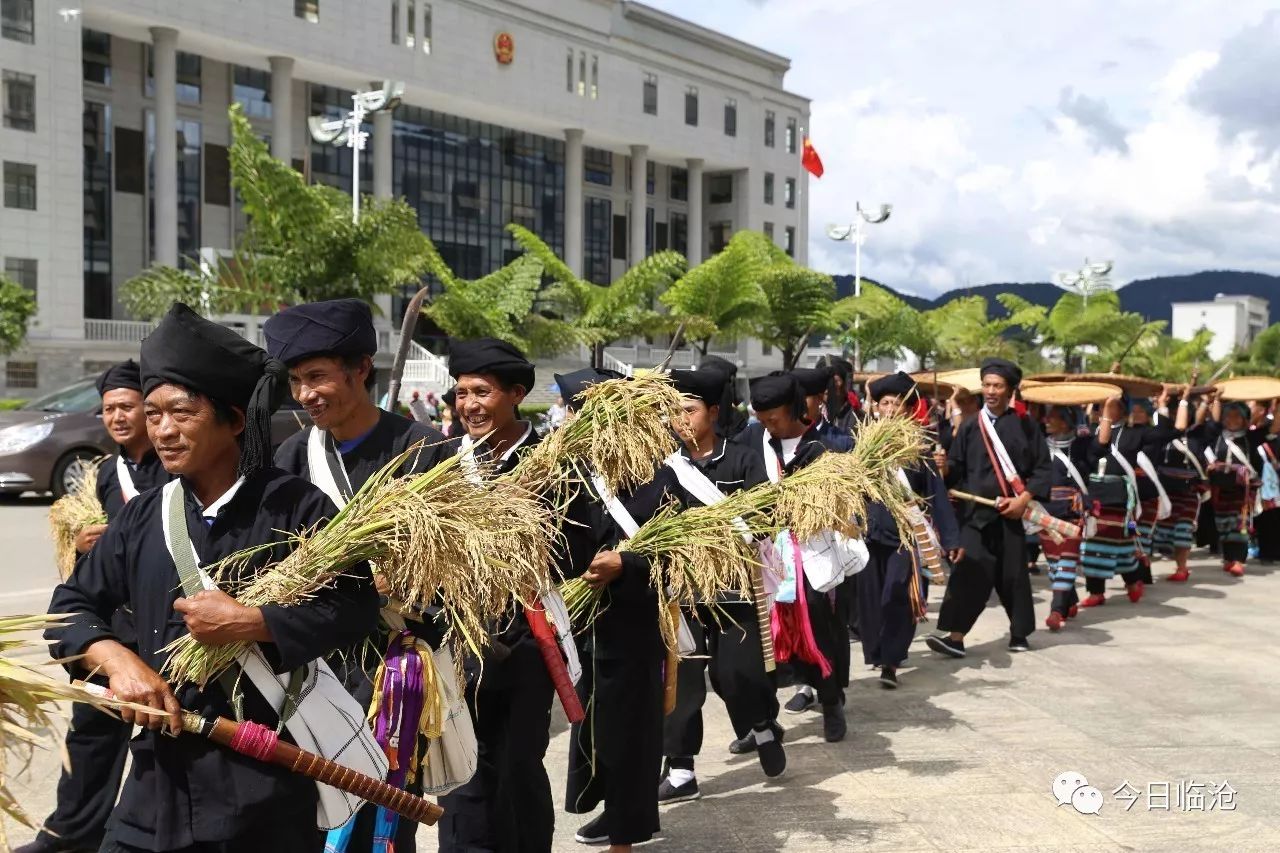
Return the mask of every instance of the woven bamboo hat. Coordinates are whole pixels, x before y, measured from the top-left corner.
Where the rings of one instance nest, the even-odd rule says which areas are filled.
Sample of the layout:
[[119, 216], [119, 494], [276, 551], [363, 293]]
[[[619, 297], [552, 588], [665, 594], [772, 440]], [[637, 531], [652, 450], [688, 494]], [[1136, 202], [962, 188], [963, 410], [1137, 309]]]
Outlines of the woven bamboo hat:
[[1131, 396], [1140, 397], [1154, 397], [1161, 393], [1163, 386], [1161, 382], [1143, 377], [1131, 376], [1122, 374], [1106, 373], [1060, 374], [1039, 374], [1031, 378], [1037, 385], [1041, 383], [1058, 383], [1068, 381], [1074, 383], [1101, 383], [1116, 386]]
[[1213, 386], [1218, 388], [1222, 399], [1226, 401], [1237, 401], [1270, 400], [1280, 397], [1280, 379], [1264, 376], [1243, 376], [1220, 381]]
[[1122, 388], [1116, 385], [1098, 382], [1042, 382], [1029, 388], [1024, 387], [1021, 397], [1027, 402], [1048, 405], [1076, 406], [1102, 402], [1122, 393]]
[[933, 398], [941, 398], [951, 396], [956, 386], [951, 383], [943, 381], [940, 374], [935, 378], [932, 372], [919, 372], [910, 375], [915, 382], [920, 393]]
[[963, 389], [973, 394], [977, 394], [981, 392], [982, 385], [980, 368], [973, 368], [939, 372], [936, 377], [939, 382]]

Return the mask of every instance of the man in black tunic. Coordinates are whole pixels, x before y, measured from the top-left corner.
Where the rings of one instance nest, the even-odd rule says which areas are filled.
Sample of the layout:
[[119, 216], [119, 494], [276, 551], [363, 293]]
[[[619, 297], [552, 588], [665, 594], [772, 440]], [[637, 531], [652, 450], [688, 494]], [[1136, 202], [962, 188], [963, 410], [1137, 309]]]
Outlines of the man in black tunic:
[[[376, 407], [369, 393], [376, 379], [372, 361], [378, 346], [369, 305], [360, 299], [339, 299], [298, 305], [284, 309], [262, 324], [268, 353], [288, 366], [290, 392], [312, 419], [313, 425], [288, 437], [275, 454], [275, 466], [312, 482], [341, 507], [377, 472], [420, 441], [424, 446], [410, 455], [397, 473], [401, 476], [427, 471], [449, 453], [444, 436], [431, 426]], [[374, 678], [389, 641], [388, 632], [380, 629], [359, 647], [335, 658], [331, 663], [354, 697], [367, 709], [373, 700]], [[346, 838], [330, 838], [336, 853], [362, 853], [372, 848], [377, 806], [365, 804]], [[417, 824], [401, 817], [396, 822], [395, 846], [398, 853], [414, 853]], [[437, 648], [438, 632], [415, 620], [408, 630]], [[374, 575], [380, 593], [387, 593], [380, 576]]]
[[[965, 657], [964, 638], [986, 606], [991, 592], [995, 591], [1010, 620], [1010, 651], [1029, 651], [1027, 639], [1035, 629], [1031, 585], [1026, 559], [1026, 534], [1021, 517], [1032, 499], [1048, 500], [1052, 479], [1052, 463], [1039, 425], [1018, 415], [1011, 405], [1012, 396], [1021, 380], [1021, 370], [1009, 361], [991, 358], [984, 362], [981, 369], [984, 405], [977, 416], [961, 423], [948, 452], [944, 474], [948, 486], [997, 502], [997, 508], [970, 502], [961, 504], [961, 547], [964, 553], [950, 576], [938, 620], [938, 628], [945, 634], [929, 636], [926, 643], [937, 653], [956, 658]], [[1007, 452], [1013, 476], [1005, 473], [998, 454], [1001, 444]], [[990, 437], [982, 421], [993, 429], [998, 441]]]
[[[554, 803], [544, 761], [549, 742], [554, 686], [520, 602], [515, 604], [513, 619], [504, 626], [496, 626], [493, 649], [481, 669], [476, 661], [468, 661], [467, 697], [478, 742], [477, 769], [471, 780], [440, 799], [445, 813], [439, 823], [439, 853], [545, 853], [551, 849], [554, 827]], [[518, 417], [518, 407], [535, 382], [535, 368], [516, 347], [504, 341], [488, 338], [450, 343], [449, 368], [455, 380], [455, 409], [466, 434], [451, 444], [477, 476], [493, 477], [512, 471], [521, 455], [541, 440], [529, 422]], [[582, 496], [571, 501], [565, 515], [571, 520], [561, 525], [562, 543], [557, 553], [558, 569], [564, 579], [582, 574], [596, 553], [589, 502]]]
[[[98, 849], [119, 790], [132, 726], [87, 705], [75, 703], [65, 742], [68, 758], [57, 784], [57, 806], [33, 841], [16, 849], [16, 853], [57, 853]], [[131, 359], [109, 367], [99, 378], [96, 386], [102, 398], [102, 423], [117, 445], [117, 452], [100, 463], [96, 494], [109, 522], [118, 516], [128, 500], [169, 480], [147, 436], [138, 363]], [[76, 537], [76, 553], [84, 556], [107, 528], [107, 524], [85, 526]], [[126, 612], [119, 611], [113, 619], [113, 627], [123, 642], [133, 647], [133, 625]]]
[[[266, 563], [288, 555], [291, 534], [323, 523], [335, 510], [330, 500], [308, 483], [269, 466], [270, 415], [284, 393], [284, 366], [228, 329], [203, 319], [178, 303], [142, 345], [141, 372], [149, 435], [167, 471], [181, 479], [129, 502], [67, 582], [56, 588], [48, 611], [69, 615], [66, 625], [46, 632], [55, 658], [85, 657], [67, 666], [77, 673], [102, 671], [116, 697], [166, 710], [167, 718], [122, 711], [123, 718], [145, 728], [131, 743], [132, 765], [101, 849], [107, 853], [142, 851], [293, 851], [315, 853], [323, 841], [316, 827], [317, 783], [286, 770], [252, 759], [195, 736], [167, 737], [181, 730], [180, 710], [231, 717], [235, 712], [221, 684], [169, 686], [158, 674], [166, 645], [188, 634], [209, 645], [255, 641], [276, 673], [287, 673], [370, 633], [376, 621], [377, 597], [366, 565], [353, 566], [332, 587], [295, 606], [248, 608], [219, 590], [203, 590], [187, 598], [166, 539], [163, 520], [171, 490], [200, 564], [208, 566], [244, 548], [270, 543], [235, 580], [247, 581]], [[240, 679], [245, 717], [274, 729], [278, 714], [248, 679]], [[111, 616], [123, 605], [132, 608], [138, 639], [137, 653], [124, 646], [111, 628]]]
[[[809, 464], [824, 452], [848, 450], [848, 443], [833, 434], [824, 435], [807, 418], [806, 400], [799, 381], [793, 374], [778, 371], [751, 381], [751, 402], [760, 422], [750, 425], [735, 439], [760, 457], [766, 467], [775, 466], [774, 476], [782, 477]], [[793, 667], [797, 680], [803, 686], [787, 705], [788, 712], [799, 713], [817, 704], [822, 708], [824, 737], [829, 743], [843, 740], [847, 730], [844, 714], [844, 690], [849, 682], [850, 650], [847, 622], [849, 604], [843, 583], [831, 592], [819, 593], [806, 580], [803, 592], [811, 626], [818, 649], [831, 666], [831, 674], [824, 677], [819, 666], [798, 661]], [[766, 443], [772, 452], [765, 452]]]
[[[706, 672], [709, 663], [711, 686], [724, 700], [736, 736], [729, 749], [736, 754], [756, 751], [766, 776], [775, 777], [785, 771], [786, 759], [782, 744], [782, 729], [775, 723], [779, 711], [774, 677], [764, 669], [763, 652], [755, 602], [726, 592], [712, 606], [700, 607], [698, 620], [687, 619], [697, 646], [693, 656], [681, 658], [678, 665], [677, 704], [664, 723], [664, 750], [668, 770], [659, 787], [659, 803], [672, 803], [699, 798], [700, 794], [693, 766], [703, 741], [702, 707], [706, 698]], [[716, 370], [673, 370], [672, 382], [686, 396], [682, 456], [723, 495], [768, 482], [761, 459], [744, 446], [718, 438], [714, 431], [726, 378]], [[686, 506], [703, 504], [680, 480]]]

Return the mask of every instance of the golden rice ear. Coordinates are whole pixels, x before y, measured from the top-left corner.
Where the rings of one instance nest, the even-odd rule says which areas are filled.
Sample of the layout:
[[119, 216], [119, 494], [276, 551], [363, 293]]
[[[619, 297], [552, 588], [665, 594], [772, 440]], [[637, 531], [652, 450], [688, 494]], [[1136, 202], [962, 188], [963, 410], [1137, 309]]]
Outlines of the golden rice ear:
[[71, 489], [50, 506], [49, 519], [55, 555], [55, 560], [62, 581], [69, 578], [77, 559], [75, 540], [81, 530], [89, 526], [107, 523], [106, 513], [97, 497], [97, 483], [100, 464], [107, 457], [100, 457], [80, 466], [79, 473], [75, 475]]

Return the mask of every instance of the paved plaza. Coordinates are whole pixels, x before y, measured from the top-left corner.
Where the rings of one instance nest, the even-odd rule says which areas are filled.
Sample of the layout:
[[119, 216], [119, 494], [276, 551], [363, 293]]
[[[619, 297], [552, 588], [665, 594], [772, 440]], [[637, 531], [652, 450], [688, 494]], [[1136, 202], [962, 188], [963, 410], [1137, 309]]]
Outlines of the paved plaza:
[[[1273, 614], [1280, 596], [1280, 570], [1254, 565], [1242, 581], [1227, 577], [1208, 559], [1199, 559], [1190, 585], [1156, 584], [1139, 605], [1130, 604], [1117, 587], [1105, 608], [1086, 611], [1061, 634], [1036, 633], [1030, 654], [1009, 655], [1003, 613], [991, 607], [971, 636], [966, 661], [941, 660], [917, 641], [899, 691], [883, 691], [868, 670], [858, 670], [848, 693], [849, 738], [837, 745], [822, 742], [820, 715], [784, 716], [789, 767], [782, 780], [765, 782], [753, 757], [731, 757], [726, 748], [732, 736], [722, 704], [712, 695], [706, 708], [706, 742], [697, 766], [703, 799], [662, 809], [663, 836], [648, 848], [677, 851], [1026, 851], [1139, 850], [1272, 851], [1280, 849], [1280, 664], [1276, 663]], [[39, 609], [54, 576], [42, 519], [47, 505], [0, 506], [0, 534], [10, 556], [0, 588], [0, 612]], [[58, 758], [53, 751], [42, 753], [16, 782], [19, 797], [39, 817], [51, 808]], [[1100, 792], [1101, 812], [1081, 815], [1073, 804], [1057, 805], [1051, 783], [1068, 770], [1078, 773]], [[561, 803], [568, 741], [566, 725], [558, 713], [548, 763], [557, 799]], [[556, 851], [581, 850], [571, 836], [585, 818], [559, 813]], [[1047, 614], [1047, 581], [1036, 578], [1037, 613]], [[421, 830], [419, 849], [435, 850], [435, 830]], [[27, 841], [30, 831], [10, 827], [10, 843]], [[1157, 565], [1157, 578], [1169, 572], [1168, 562]], [[941, 590], [932, 591], [934, 613]]]

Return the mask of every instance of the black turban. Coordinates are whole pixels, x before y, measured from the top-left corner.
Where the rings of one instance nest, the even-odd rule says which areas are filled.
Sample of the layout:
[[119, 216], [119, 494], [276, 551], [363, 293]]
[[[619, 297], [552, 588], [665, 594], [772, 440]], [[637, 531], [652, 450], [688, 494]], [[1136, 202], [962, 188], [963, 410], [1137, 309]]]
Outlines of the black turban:
[[266, 320], [262, 327], [268, 354], [291, 366], [304, 359], [317, 356], [373, 356], [377, 351], [377, 339], [369, 305], [361, 299], [347, 298], [318, 302], [306, 303], [285, 309]]
[[683, 394], [702, 400], [708, 407], [722, 404], [723, 394], [729, 378], [717, 370], [704, 368], [696, 370], [671, 370], [671, 379], [676, 388]]
[[455, 379], [463, 375], [492, 375], [507, 386], [518, 385], [528, 391], [533, 390], [535, 383], [535, 367], [518, 348], [508, 342], [493, 338], [479, 338], [470, 340], [454, 340], [450, 342], [449, 355], [449, 372]]
[[797, 378], [803, 391], [806, 396], [813, 396], [825, 393], [831, 376], [830, 368], [821, 365], [813, 368], [795, 368], [790, 372]]
[[600, 382], [612, 379], [627, 378], [621, 373], [614, 370], [592, 368], [588, 367], [566, 374], [555, 374], [554, 379], [565, 402], [570, 411], [577, 412], [580, 403], [579, 396], [591, 386]]
[[99, 394], [103, 395], [110, 390], [127, 389], [141, 392], [142, 388], [139, 364], [130, 358], [129, 360], [113, 365], [103, 372], [97, 381], [96, 386]]
[[737, 376], [738, 369], [737, 365], [730, 361], [721, 357], [713, 355], [707, 355], [700, 362], [699, 369], [706, 370], [716, 370], [724, 374], [731, 379]]
[[1017, 365], [1007, 360], [996, 358], [988, 358], [981, 365], [980, 375], [985, 376], [989, 374], [995, 374], [1005, 379], [1011, 390], [1016, 388], [1020, 385], [1022, 377], [1022, 371]]
[[868, 384], [868, 391], [873, 401], [877, 402], [882, 398], [889, 395], [901, 398], [906, 396], [917, 384], [911, 376], [901, 371], [892, 374], [888, 374], [873, 381]]
[[157, 328], [141, 342], [141, 375], [144, 397], [163, 384], [175, 384], [243, 411], [245, 418], [240, 474], [250, 474], [271, 463], [271, 415], [280, 406], [287, 391], [287, 369], [284, 364], [228, 328], [200, 317], [185, 304], [175, 303]]
[[793, 415], [800, 420], [806, 412], [805, 396], [798, 380], [794, 374], [781, 371], [776, 371], [768, 375], [752, 379], [750, 383], [751, 407], [759, 412], [790, 405]]

